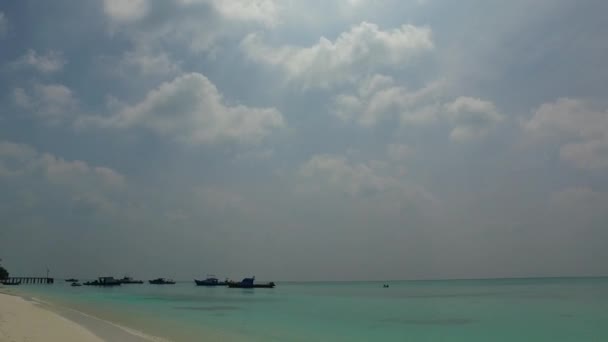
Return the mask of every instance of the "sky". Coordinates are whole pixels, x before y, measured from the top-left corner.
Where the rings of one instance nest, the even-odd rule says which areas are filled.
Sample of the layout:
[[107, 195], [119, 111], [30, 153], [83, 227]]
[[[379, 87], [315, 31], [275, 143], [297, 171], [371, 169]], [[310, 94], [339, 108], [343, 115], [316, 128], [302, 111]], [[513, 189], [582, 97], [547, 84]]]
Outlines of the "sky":
[[79, 0], [0, 0], [0, 259], [14, 275], [40, 275], [48, 269], [57, 277], [93, 277], [104, 275], [189, 279], [210, 273], [235, 278], [252, 275], [269, 280], [364, 280], [607, 275], [608, 269], [608, 49], [607, 1], [539, 0], [531, 1], [363, 0]]

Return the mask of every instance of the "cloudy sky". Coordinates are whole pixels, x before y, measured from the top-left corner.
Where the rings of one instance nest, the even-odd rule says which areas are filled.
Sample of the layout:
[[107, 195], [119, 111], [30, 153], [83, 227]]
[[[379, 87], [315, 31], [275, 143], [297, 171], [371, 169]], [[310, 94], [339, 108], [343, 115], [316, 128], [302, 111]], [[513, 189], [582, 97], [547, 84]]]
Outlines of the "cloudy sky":
[[48, 267], [55, 276], [133, 275], [139, 277], [165, 276], [185, 279], [210, 273], [233, 277], [255, 274], [258, 278], [288, 280], [408, 279], [608, 274], [608, 50], [605, 0], [465, 1], [417, 0], [131, 0], [0, 1], [0, 256], [13, 274], [38, 275]]

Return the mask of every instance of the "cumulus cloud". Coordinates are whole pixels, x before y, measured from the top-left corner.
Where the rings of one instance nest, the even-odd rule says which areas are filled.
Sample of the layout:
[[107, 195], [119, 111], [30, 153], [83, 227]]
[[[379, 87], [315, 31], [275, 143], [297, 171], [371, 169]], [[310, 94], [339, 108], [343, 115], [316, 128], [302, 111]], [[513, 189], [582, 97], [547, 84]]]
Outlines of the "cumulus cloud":
[[177, 3], [186, 6], [197, 4], [205, 4], [210, 5], [220, 14], [227, 19], [239, 21], [250, 21], [263, 23], [271, 26], [275, 24], [279, 15], [279, 5], [277, 0], [232, 0], [228, 1], [222, 0], [177, 0]]
[[577, 99], [561, 98], [553, 102], [543, 104], [535, 111], [530, 119], [522, 123], [522, 127], [525, 133], [535, 141], [541, 143], [545, 141], [558, 142], [560, 146], [560, 159], [582, 169], [591, 169], [608, 168], [608, 111], [596, 110], [589, 104]]
[[212, 82], [203, 75], [198, 73], [191, 73], [180, 76], [169, 82], [165, 82], [155, 89], [149, 92], [141, 102], [131, 106], [127, 106], [111, 117], [95, 120], [96, 123], [105, 127], [124, 128], [144, 128], [162, 136], [166, 136], [181, 142], [195, 144], [214, 143], [228, 141], [245, 143], [256, 142], [268, 135], [274, 130], [285, 125], [284, 120], [280, 112], [273, 108], [256, 108], [239, 105], [230, 105], [226, 104], [221, 94]]
[[238, 40], [247, 32], [251, 32], [252, 28], [276, 26], [281, 16], [279, 2], [275, 0], [177, 0], [159, 1], [139, 0], [133, 1], [111, 0], [104, 0], [104, 11], [109, 19], [112, 33], [121, 35], [131, 41], [139, 50], [152, 51], [162, 51], [170, 46], [179, 50], [184, 47], [196, 53], [208, 53], [213, 57], [222, 47], [222, 43], [225, 38], [233, 37]]
[[400, 182], [396, 179], [390, 176], [385, 174], [385, 164], [380, 162], [361, 163], [357, 163], [350, 161], [344, 156], [339, 156], [322, 154], [314, 156], [300, 167], [299, 174], [305, 178], [313, 178], [318, 180], [324, 184], [352, 196], [377, 193], [400, 186]]
[[70, 89], [64, 85], [58, 84], [44, 84], [36, 83], [28, 90], [21, 88], [17, 88], [13, 89], [13, 101], [17, 106], [30, 112], [52, 123], [56, 123], [65, 119], [73, 115], [78, 103]]
[[460, 142], [475, 140], [485, 137], [503, 118], [492, 102], [476, 98], [462, 96], [455, 99], [449, 97], [445, 90], [446, 84], [442, 81], [434, 82], [420, 89], [411, 90], [404, 86], [399, 85], [390, 77], [382, 75], [374, 75], [359, 83], [358, 89], [353, 94], [341, 94], [334, 97], [332, 111], [336, 116], [345, 121], [353, 121], [364, 127], [373, 126], [384, 120], [397, 118], [404, 125], [410, 125], [431, 124], [439, 122], [447, 122], [452, 125], [450, 137], [453, 141]]
[[601, 111], [593, 110], [588, 104], [579, 99], [561, 98], [553, 102], [543, 104], [534, 112], [532, 117], [527, 121], [523, 123], [523, 127], [526, 132], [539, 138], [558, 138], [566, 136], [587, 139], [602, 136], [608, 129], [608, 111]]
[[450, 134], [450, 139], [459, 142], [475, 140], [486, 136], [497, 124], [503, 120], [503, 116], [499, 113], [492, 102], [470, 97], [459, 97], [451, 102], [446, 104], [445, 107], [448, 119], [455, 125]]
[[368, 74], [379, 67], [388, 66], [402, 68], [407, 65], [417, 56], [434, 48], [430, 28], [405, 25], [391, 30], [383, 31], [377, 25], [372, 23], [363, 22], [354, 26], [349, 31], [341, 33], [334, 42], [322, 36], [318, 43], [309, 47], [286, 46], [278, 47], [272, 47], [265, 44], [259, 34], [250, 34], [241, 43], [242, 48], [250, 59], [254, 61], [282, 68], [285, 72], [288, 80], [298, 82], [307, 87], [317, 86], [324, 87], [356, 80], [359, 76]]
[[383, 120], [397, 117], [404, 124], [428, 124], [436, 121], [440, 111], [439, 102], [442, 96], [443, 82], [437, 82], [416, 90], [411, 90], [406, 87], [397, 85], [391, 77], [380, 75], [375, 75], [360, 82], [355, 94], [340, 94], [335, 97], [332, 109], [334, 114], [346, 121], [354, 121], [363, 126], [372, 126]]
[[[323, 194], [336, 193], [359, 199], [374, 198], [384, 198], [398, 202], [403, 199], [426, 202], [432, 204], [436, 203], [434, 196], [423, 187], [407, 180], [403, 160], [357, 160], [351, 156], [328, 154], [318, 154], [313, 156], [307, 161], [300, 165], [297, 172], [298, 182], [297, 191], [302, 193]], [[403, 145], [395, 145], [386, 149], [403, 153], [407, 147]], [[401, 159], [405, 155], [399, 155]]]
[[51, 73], [59, 71], [63, 69], [67, 62], [61, 52], [52, 50], [40, 56], [35, 50], [31, 49], [21, 57], [12, 63], [11, 62], [12, 67], [18, 69], [31, 67], [43, 73]]
[[107, 207], [110, 203], [110, 194], [122, 190], [126, 184], [125, 177], [121, 174], [110, 168], [99, 166], [92, 166], [82, 160], [68, 161], [48, 153], [40, 152], [28, 145], [5, 141], [0, 141], [0, 182], [7, 182], [14, 183], [20, 180], [26, 182], [41, 181], [50, 188], [40, 189], [40, 196], [48, 195], [43, 192], [49, 189], [65, 197], [68, 200], [80, 202], [85, 201], [89, 204], [98, 204]]
[[127, 1], [119, 0], [103, 0], [104, 10], [107, 15], [112, 19], [121, 22], [125, 22], [134, 21], [143, 18], [147, 13], [149, 4], [147, 0], [131, 0]]
[[230, 1], [220, 0], [207, 0], [211, 2], [218, 12], [227, 18], [235, 20], [254, 21], [263, 23], [270, 26], [275, 24], [278, 18], [279, 7], [276, 0], [234, 0]]
[[158, 53], [154, 53], [138, 50], [127, 52], [123, 55], [121, 62], [120, 62], [122, 69], [134, 68], [143, 75], [159, 75], [159, 76], [179, 74], [181, 70], [180, 66], [172, 60], [167, 53], [163, 52]]

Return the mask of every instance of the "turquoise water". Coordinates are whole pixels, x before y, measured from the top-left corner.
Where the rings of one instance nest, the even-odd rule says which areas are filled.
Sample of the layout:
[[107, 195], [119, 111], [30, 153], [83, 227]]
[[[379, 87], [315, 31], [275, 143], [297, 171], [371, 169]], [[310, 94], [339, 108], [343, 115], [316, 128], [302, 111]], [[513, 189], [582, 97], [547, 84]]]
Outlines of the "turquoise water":
[[275, 341], [496, 341], [608, 341], [608, 278], [543, 279], [420, 281], [389, 282], [390, 288], [382, 288], [383, 282], [284, 283], [279, 283], [275, 289], [240, 289], [195, 287], [193, 283], [179, 283], [173, 286], [127, 285], [118, 288], [70, 287], [66, 284], [57, 284], [50, 286], [22, 286], [19, 290], [45, 300], [62, 304], [116, 323], [137, 329], [153, 335], [180, 341], [201, 341], [207, 336], [224, 340]]

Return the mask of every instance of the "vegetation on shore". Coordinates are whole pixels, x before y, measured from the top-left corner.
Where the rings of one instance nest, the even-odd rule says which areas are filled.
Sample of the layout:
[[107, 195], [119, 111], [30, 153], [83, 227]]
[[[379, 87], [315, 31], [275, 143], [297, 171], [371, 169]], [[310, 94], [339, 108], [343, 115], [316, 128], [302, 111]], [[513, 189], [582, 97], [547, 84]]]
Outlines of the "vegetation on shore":
[[[0, 263], [0, 280], [5, 279], [9, 277], [9, 273]], [[2, 261], [0, 258], [0, 262]]]

